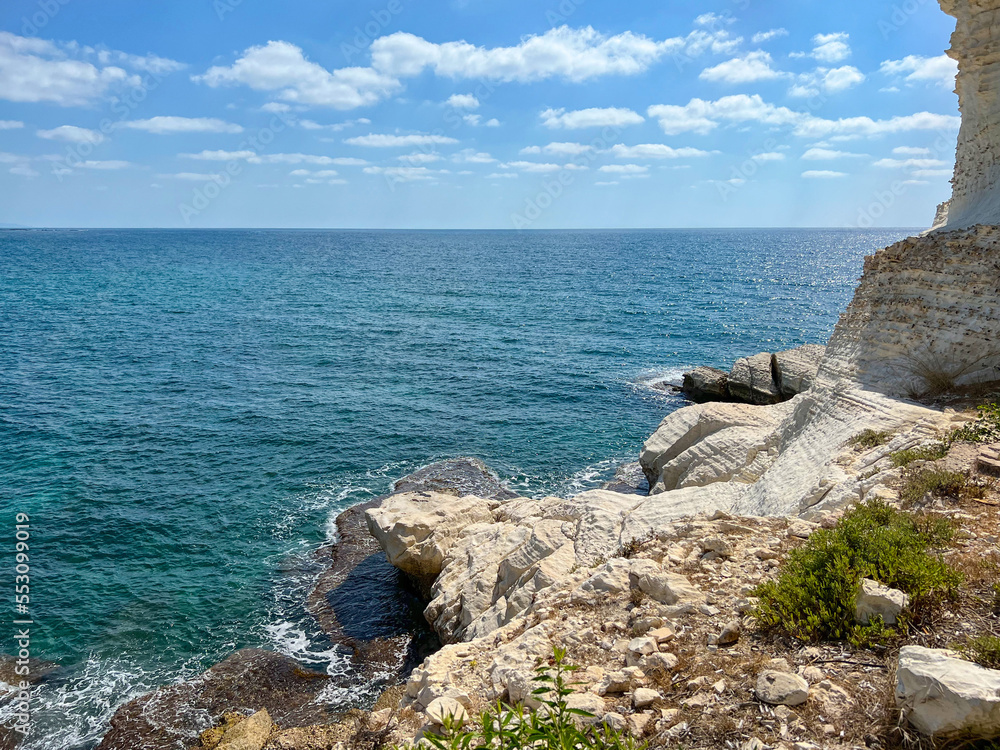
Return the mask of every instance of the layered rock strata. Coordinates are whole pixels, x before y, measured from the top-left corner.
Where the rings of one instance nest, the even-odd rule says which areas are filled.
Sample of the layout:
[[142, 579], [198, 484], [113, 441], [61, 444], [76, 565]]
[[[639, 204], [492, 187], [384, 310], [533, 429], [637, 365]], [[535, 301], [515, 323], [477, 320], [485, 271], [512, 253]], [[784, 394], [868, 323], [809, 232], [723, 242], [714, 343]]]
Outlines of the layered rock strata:
[[980, 224], [1000, 224], [1000, 64], [1000, 40], [995, 32], [1000, 25], [1000, 9], [993, 0], [940, 0], [941, 9], [958, 20], [948, 55], [958, 62], [957, 90], [962, 119], [958, 140], [952, 197], [944, 227], [948, 229], [961, 229]]

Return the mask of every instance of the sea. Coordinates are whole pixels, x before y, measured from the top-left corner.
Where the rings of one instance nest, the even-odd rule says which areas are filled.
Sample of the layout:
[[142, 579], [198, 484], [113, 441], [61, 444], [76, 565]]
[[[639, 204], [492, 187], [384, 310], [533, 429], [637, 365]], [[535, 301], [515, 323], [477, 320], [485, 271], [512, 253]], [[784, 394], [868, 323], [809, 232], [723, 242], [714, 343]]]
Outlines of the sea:
[[[311, 621], [304, 603], [317, 572], [312, 553], [333, 538], [338, 511], [386, 492], [394, 480], [439, 459], [470, 455], [486, 461], [512, 490], [527, 496], [572, 495], [608, 481], [621, 464], [635, 460], [644, 440], [684, 399], [661, 388], [697, 364], [727, 368], [740, 356], [826, 341], [853, 293], [865, 255], [914, 233], [910, 230], [752, 230], [621, 231], [283, 231], [52, 230], [0, 231], [0, 547], [1, 622], [14, 620], [15, 515], [30, 518], [32, 656], [59, 666], [33, 696], [33, 729], [24, 750], [85, 750], [96, 746], [122, 702], [201, 672], [241, 646], [267, 647], [333, 673], [348, 667]], [[13, 653], [13, 626], [5, 624], [0, 652]], [[344, 701], [368, 699], [363, 685]]]

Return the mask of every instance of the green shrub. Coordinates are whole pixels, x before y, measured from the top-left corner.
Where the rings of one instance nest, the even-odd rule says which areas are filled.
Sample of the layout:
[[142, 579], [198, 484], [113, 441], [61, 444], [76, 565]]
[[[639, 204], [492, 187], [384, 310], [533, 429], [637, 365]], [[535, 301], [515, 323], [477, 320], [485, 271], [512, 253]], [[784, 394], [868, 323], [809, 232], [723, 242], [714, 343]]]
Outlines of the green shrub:
[[577, 726], [577, 718], [593, 718], [592, 714], [568, 707], [567, 699], [574, 691], [568, 677], [580, 667], [566, 664], [566, 651], [557, 647], [550, 662], [535, 669], [534, 681], [540, 685], [532, 693], [543, 705], [536, 712], [526, 712], [520, 707], [511, 707], [500, 704], [482, 714], [473, 724], [463, 726], [460, 722], [446, 721], [443, 736], [425, 735], [426, 740], [437, 750], [521, 750], [527, 748], [542, 750], [644, 750], [647, 745], [604, 724], [581, 728]]
[[989, 669], [1000, 669], [1000, 638], [990, 635], [981, 635], [969, 641], [967, 645], [960, 648], [961, 653], [969, 660]]
[[849, 442], [851, 446], [869, 450], [885, 444], [889, 442], [893, 436], [893, 433], [886, 431], [876, 431], [872, 429], [867, 429], [852, 438]]
[[950, 440], [978, 443], [1000, 442], [1000, 404], [994, 403], [978, 407], [979, 417], [977, 421], [957, 429], [950, 436]]
[[931, 461], [939, 460], [947, 455], [951, 445], [947, 442], [942, 442], [937, 444], [900, 451], [891, 454], [890, 458], [896, 467], [905, 467], [918, 460]]
[[970, 486], [969, 478], [963, 473], [950, 471], [924, 469], [920, 471], [910, 472], [905, 475], [903, 484], [900, 490], [900, 498], [905, 502], [918, 502], [929, 493], [935, 497], [957, 499], [966, 494]]
[[[927, 519], [899, 511], [876, 499], [862, 504], [845, 514], [834, 528], [817, 530], [804, 546], [791, 552], [782, 567], [777, 578], [758, 587], [753, 595], [760, 599], [754, 615], [762, 628], [782, 631], [801, 640], [864, 638], [854, 621], [856, 595], [862, 578], [870, 578], [908, 593], [915, 604], [942, 592], [950, 591], [962, 580], [958, 573], [932, 554], [932, 550], [948, 544], [952, 536], [952, 526], [940, 519]], [[885, 634], [872, 632], [881, 639]]]

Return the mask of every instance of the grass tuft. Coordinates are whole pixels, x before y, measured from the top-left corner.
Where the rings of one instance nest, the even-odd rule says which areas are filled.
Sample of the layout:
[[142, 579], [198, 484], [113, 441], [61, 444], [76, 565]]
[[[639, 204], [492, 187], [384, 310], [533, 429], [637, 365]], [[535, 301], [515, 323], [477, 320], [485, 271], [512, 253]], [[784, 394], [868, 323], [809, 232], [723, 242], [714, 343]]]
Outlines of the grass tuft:
[[892, 453], [889, 457], [897, 468], [905, 467], [918, 460], [925, 461], [934, 461], [946, 457], [950, 449], [950, 445], [947, 441], [935, 444], [909, 449]]
[[960, 647], [960, 652], [969, 660], [989, 669], [1000, 669], [1000, 638], [992, 635], [981, 635], [971, 640], [964, 646]]
[[878, 447], [887, 443], [892, 439], [894, 433], [887, 431], [876, 431], [872, 429], [867, 429], [850, 439], [849, 444], [854, 447], [869, 450]]

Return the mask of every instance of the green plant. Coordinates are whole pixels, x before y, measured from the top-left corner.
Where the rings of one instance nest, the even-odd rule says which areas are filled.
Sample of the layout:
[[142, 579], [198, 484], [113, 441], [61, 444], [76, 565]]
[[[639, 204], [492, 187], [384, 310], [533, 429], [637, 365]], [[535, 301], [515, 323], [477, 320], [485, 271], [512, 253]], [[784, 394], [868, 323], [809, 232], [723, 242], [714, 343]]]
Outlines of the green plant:
[[948, 454], [950, 447], [948, 441], [935, 444], [909, 449], [892, 453], [890, 458], [896, 467], [905, 467], [918, 460], [929, 461], [934, 461], [943, 458]]
[[969, 660], [989, 669], [1000, 669], [1000, 638], [992, 635], [981, 635], [971, 640], [964, 646], [960, 647], [960, 652]]
[[900, 491], [901, 500], [911, 503], [919, 501], [928, 494], [938, 498], [945, 498], [958, 499], [965, 494], [970, 484], [967, 476], [963, 473], [951, 471], [925, 469], [904, 474], [904, 481]]
[[950, 437], [951, 441], [959, 441], [977, 443], [983, 443], [1000, 442], [1000, 404], [994, 403], [978, 407], [979, 417], [977, 421], [966, 425], [953, 431]]
[[542, 705], [535, 712], [526, 712], [520, 706], [510, 707], [499, 703], [491, 709], [482, 713], [476, 722], [468, 725], [445, 718], [444, 734], [440, 735], [428, 734], [424, 738], [435, 750], [521, 750], [529, 747], [538, 750], [645, 750], [647, 745], [604, 724], [585, 727], [578, 726], [579, 719], [594, 718], [592, 714], [582, 710], [569, 707], [568, 698], [575, 692], [569, 678], [579, 667], [566, 663], [566, 650], [557, 647], [549, 661], [536, 668], [533, 681], [540, 685], [531, 693]]
[[849, 444], [854, 447], [861, 448], [867, 450], [875, 448], [885, 444], [889, 442], [893, 436], [893, 433], [886, 431], [876, 431], [872, 429], [867, 429], [850, 439]]
[[[753, 593], [759, 600], [754, 615], [763, 628], [781, 631], [802, 640], [865, 638], [865, 631], [859, 631], [854, 621], [856, 595], [862, 578], [870, 578], [908, 593], [915, 605], [940, 593], [953, 591], [962, 577], [931, 552], [951, 542], [952, 528], [945, 520], [900, 512], [880, 500], [860, 504], [844, 515], [834, 528], [817, 530], [804, 546], [790, 552], [775, 580], [762, 584]], [[873, 631], [867, 634], [882, 639], [887, 633]]]

